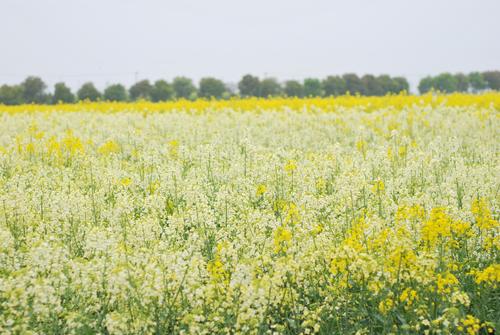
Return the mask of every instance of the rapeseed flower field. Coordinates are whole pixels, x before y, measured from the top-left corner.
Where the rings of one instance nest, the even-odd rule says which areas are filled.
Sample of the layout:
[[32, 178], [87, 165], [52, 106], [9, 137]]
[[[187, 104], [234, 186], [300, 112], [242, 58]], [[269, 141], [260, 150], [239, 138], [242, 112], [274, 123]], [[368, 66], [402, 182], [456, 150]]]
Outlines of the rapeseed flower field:
[[180, 101], [161, 103], [86, 103], [50, 106], [32, 105], [0, 107], [0, 334], [493, 334], [500, 326], [500, 183], [500, 93], [370, 97], [348, 96], [320, 99], [249, 99]]

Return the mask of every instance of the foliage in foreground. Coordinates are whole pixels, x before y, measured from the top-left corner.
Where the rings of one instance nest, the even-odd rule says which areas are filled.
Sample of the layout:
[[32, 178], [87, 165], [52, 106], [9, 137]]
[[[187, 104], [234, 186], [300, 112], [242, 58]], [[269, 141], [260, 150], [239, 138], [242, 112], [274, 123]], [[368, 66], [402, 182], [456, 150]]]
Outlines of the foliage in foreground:
[[148, 109], [151, 104], [84, 104], [80, 105], [5, 107], [0, 115], [0, 334], [157, 334], [180, 333], [213, 334], [488, 334], [498, 329], [500, 293], [498, 198], [500, 176], [498, 95], [469, 96], [459, 95], [445, 98], [430, 96], [419, 102], [410, 97], [366, 98], [346, 97], [342, 106], [337, 100], [243, 100], [223, 102], [178, 102], [165, 113]]

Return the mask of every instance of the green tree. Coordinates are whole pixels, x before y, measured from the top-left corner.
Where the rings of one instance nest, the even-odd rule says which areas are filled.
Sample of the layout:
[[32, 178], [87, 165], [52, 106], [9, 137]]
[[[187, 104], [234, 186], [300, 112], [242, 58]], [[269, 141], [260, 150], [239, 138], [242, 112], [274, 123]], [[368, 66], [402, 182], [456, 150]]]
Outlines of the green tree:
[[323, 95], [322, 87], [321, 82], [319, 79], [313, 78], [306, 78], [303, 83], [304, 89], [304, 95], [308, 97], [319, 97]]
[[281, 86], [275, 78], [266, 78], [261, 81], [260, 86], [260, 96], [263, 97], [273, 97], [278, 96], [282, 94], [282, 88]]
[[500, 71], [487, 71], [482, 73], [484, 79], [487, 83], [488, 88], [494, 90], [500, 90]]
[[226, 87], [224, 83], [220, 80], [212, 77], [201, 78], [199, 85], [199, 96], [205, 98], [215, 98], [220, 99], [226, 91]]
[[101, 94], [96, 88], [92, 82], [87, 82], [86, 84], [85, 82], [77, 92], [78, 99], [81, 101], [84, 100], [94, 101], [98, 101], [101, 97]]
[[488, 84], [483, 77], [482, 73], [477, 72], [473, 72], [468, 75], [468, 80], [471, 88], [473, 92], [478, 92], [483, 90], [487, 88]]
[[19, 85], [12, 85], [14, 86], [6, 85], [2, 85], [0, 88], [0, 104], [9, 105], [18, 105], [23, 103], [23, 88]]
[[363, 94], [364, 87], [362, 82], [361, 80], [356, 74], [352, 73], [347, 73], [342, 76], [346, 84], [347, 91], [351, 93], [352, 94]]
[[176, 98], [192, 99], [195, 97], [196, 93], [196, 88], [193, 83], [192, 80], [186, 77], [176, 77], [173, 81], [173, 88], [175, 92]]
[[289, 97], [303, 97], [304, 95], [304, 90], [303, 86], [299, 81], [293, 80], [289, 80], [285, 82], [284, 91], [285, 95]]
[[54, 89], [54, 93], [52, 97], [52, 103], [56, 104], [57, 103], [61, 102], [62, 103], [73, 103], [75, 100], [75, 95], [72, 93], [70, 88], [66, 86], [66, 84], [62, 82], [60, 82], [55, 84]]
[[418, 86], [418, 91], [419, 89], [420, 94], [424, 94], [430, 91], [434, 88], [434, 81], [432, 77], [430, 76], [428, 76], [421, 79]]
[[434, 78], [434, 86], [438, 91], [448, 93], [456, 92], [458, 88], [458, 82], [455, 76], [449, 73], [442, 73], [440, 74]]
[[396, 84], [394, 80], [388, 75], [385, 74], [377, 76], [377, 80], [379, 84], [384, 95], [388, 94], [389, 93], [394, 93], [396, 90]]
[[346, 94], [347, 90], [346, 83], [344, 79], [342, 77], [338, 76], [329, 76], [323, 80], [322, 84], [322, 88], [325, 96], [336, 96]]
[[[407, 92], [409, 91], [409, 84], [406, 78], [402, 77], [396, 77], [392, 79], [393, 85], [393, 93], [399, 93], [404, 91]], [[385, 91], [384, 94], [386, 93]]]
[[119, 84], [115, 84], [108, 86], [104, 91], [104, 100], [109, 101], [126, 101], [127, 99], [127, 91], [125, 87], [123, 85]]
[[253, 76], [249, 74], [246, 74], [248, 75], [243, 76], [238, 85], [239, 92], [242, 97], [256, 96], [260, 96], [260, 81], [258, 77]]
[[167, 81], [163, 80], [157, 80], [154, 84], [151, 93], [151, 100], [155, 102], [171, 100], [174, 98], [175, 93], [173, 87]]
[[39, 104], [49, 102], [47, 101], [48, 95], [47, 97], [46, 90], [47, 86], [46, 85], [41, 78], [32, 76], [26, 78], [21, 85], [23, 90], [23, 99], [25, 103], [35, 103]]
[[453, 76], [455, 77], [457, 84], [457, 91], [460, 92], [468, 92], [469, 90], [469, 85], [468, 76], [465, 75], [461, 73], [458, 73]]
[[363, 92], [365, 95], [372, 96], [380, 96], [384, 94], [384, 91], [382, 86], [376, 77], [372, 75], [366, 74], [368, 75], [364, 75], [361, 79], [363, 86]]
[[140, 99], [149, 100], [151, 99], [151, 95], [153, 88], [149, 81], [150, 80], [142, 80], [138, 82], [137, 82], [129, 88], [129, 95], [131, 99], [132, 100], [136, 100]]

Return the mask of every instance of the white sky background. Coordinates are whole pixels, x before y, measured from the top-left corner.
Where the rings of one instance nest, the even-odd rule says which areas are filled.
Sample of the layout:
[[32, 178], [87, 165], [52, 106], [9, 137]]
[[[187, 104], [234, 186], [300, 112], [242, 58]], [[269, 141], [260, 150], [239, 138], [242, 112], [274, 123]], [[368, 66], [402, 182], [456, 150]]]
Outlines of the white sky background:
[[38, 75], [51, 85], [58, 81], [64, 81], [75, 89], [88, 80], [93, 81], [100, 89], [116, 81], [130, 86], [137, 79], [171, 79], [178, 75], [185, 75], [197, 81], [204, 76], [213, 76], [228, 82], [236, 82], [246, 73], [275, 77], [282, 81], [289, 79], [302, 79], [308, 76], [322, 78], [331, 74], [342, 74], [346, 72], [399, 75], [405, 75], [414, 86], [422, 76], [446, 71], [457, 72], [500, 70], [500, 0], [349, 0], [310, 0], [306, 1], [284, 0], [181, 0], [0, 0], [0, 83], [18, 83], [28, 75]]

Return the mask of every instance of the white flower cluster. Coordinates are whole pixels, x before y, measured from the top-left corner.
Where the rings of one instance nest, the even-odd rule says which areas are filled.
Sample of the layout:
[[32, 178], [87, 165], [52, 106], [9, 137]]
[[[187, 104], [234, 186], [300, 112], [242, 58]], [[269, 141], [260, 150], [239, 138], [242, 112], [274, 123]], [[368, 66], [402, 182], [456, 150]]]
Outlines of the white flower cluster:
[[498, 110], [444, 106], [433, 108], [422, 107], [386, 108], [370, 112], [352, 108], [330, 111], [237, 111], [228, 109], [199, 113], [180, 111], [147, 114], [124, 111], [114, 113], [61, 111], [0, 114], [0, 334], [227, 334], [400, 333], [445, 326], [425, 324], [418, 320], [446, 318], [446, 327], [463, 327], [460, 318], [471, 310], [486, 314], [477, 317], [488, 323], [499, 307], [481, 308], [497, 285], [490, 275], [480, 284], [474, 284], [474, 273], [498, 262], [498, 229], [500, 122]]

